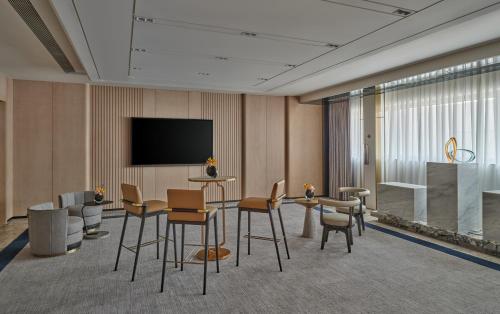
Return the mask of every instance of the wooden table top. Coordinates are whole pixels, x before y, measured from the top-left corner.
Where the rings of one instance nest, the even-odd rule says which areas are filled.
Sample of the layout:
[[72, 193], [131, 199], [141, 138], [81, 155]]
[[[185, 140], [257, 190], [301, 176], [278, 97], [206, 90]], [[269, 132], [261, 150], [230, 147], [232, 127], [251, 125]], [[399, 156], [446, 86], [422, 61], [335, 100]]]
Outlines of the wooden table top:
[[294, 201], [299, 204], [308, 207], [313, 207], [319, 204], [318, 199], [319, 198], [315, 198], [311, 200], [308, 200], [304, 198], [297, 198], [299, 199], [295, 199]]
[[204, 176], [200, 176], [202, 177], [192, 177], [188, 178], [188, 181], [193, 182], [227, 182], [236, 181], [236, 177], [234, 176], [218, 176], [214, 178], [215, 177]]

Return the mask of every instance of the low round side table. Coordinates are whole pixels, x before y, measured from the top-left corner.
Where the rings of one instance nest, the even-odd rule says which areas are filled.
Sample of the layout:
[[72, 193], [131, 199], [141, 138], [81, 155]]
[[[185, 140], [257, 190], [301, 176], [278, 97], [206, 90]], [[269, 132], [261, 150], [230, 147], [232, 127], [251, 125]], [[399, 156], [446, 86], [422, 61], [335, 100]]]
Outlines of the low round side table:
[[84, 224], [84, 231], [85, 229], [84, 239], [88, 239], [93, 240], [98, 239], [105, 238], [109, 236], [109, 231], [103, 231], [99, 230], [92, 232], [89, 233], [86, 226], [85, 221], [84, 209], [87, 207], [94, 206], [101, 206], [108, 205], [113, 203], [113, 201], [108, 200], [104, 200], [100, 202], [99, 203], [94, 200], [95, 201], [85, 202], [83, 203], [82, 212], [82, 216]]
[[318, 199], [314, 198], [315, 199], [308, 200], [304, 198], [298, 198], [300, 199], [295, 199], [295, 202], [305, 207], [305, 214], [303, 230], [302, 237], [307, 238], [314, 238], [315, 232], [315, 223], [313, 215], [313, 208], [318, 205]]

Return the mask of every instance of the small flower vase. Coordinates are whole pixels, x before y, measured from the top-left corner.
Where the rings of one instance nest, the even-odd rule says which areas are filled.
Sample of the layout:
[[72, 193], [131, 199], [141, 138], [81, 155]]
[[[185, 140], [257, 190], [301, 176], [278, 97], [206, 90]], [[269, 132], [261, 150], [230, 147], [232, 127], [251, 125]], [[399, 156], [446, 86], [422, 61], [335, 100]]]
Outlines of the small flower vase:
[[214, 166], [207, 166], [206, 171], [207, 175], [213, 178], [216, 178], [218, 174], [217, 172], [217, 168]]
[[102, 203], [104, 199], [104, 195], [100, 193], [96, 193], [94, 198], [96, 203], [98, 204]]
[[305, 198], [308, 200], [312, 200], [314, 197], [314, 191], [310, 189], [306, 189], [305, 192]]

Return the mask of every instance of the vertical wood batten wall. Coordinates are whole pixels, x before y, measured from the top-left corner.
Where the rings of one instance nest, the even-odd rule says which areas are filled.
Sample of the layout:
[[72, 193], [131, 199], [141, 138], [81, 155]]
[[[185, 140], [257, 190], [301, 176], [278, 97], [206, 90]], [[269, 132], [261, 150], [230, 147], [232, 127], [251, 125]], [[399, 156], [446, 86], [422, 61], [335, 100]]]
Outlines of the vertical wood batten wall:
[[[219, 161], [219, 175], [237, 176], [236, 182], [225, 183], [225, 196], [226, 200], [237, 200], [241, 199], [242, 173], [242, 120], [241, 122], [242, 107], [241, 94], [205, 93], [201, 93], [201, 117], [204, 119], [210, 119], [214, 121], [214, 157]], [[209, 201], [220, 199], [220, 191], [214, 185], [210, 185], [207, 196]]]
[[143, 88], [128, 88], [104, 86], [92, 86], [91, 91], [91, 175], [91, 188], [101, 185], [106, 187], [106, 198], [115, 202], [107, 207], [121, 207], [121, 183], [127, 183], [137, 185], [143, 188], [143, 167], [132, 167], [130, 161], [130, 130], [131, 126], [130, 117], [143, 116]]

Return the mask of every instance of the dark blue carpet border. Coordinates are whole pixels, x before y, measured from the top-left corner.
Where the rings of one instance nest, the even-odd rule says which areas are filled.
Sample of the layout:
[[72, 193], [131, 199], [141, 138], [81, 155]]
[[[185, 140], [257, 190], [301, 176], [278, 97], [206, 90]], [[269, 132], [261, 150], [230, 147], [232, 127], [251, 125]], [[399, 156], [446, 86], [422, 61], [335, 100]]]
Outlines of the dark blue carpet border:
[[28, 241], [28, 231], [27, 229], [23, 232], [14, 240], [6, 247], [0, 252], [0, 272], [8, 265], [23, 248], [27, 245]]
[[435, 250], [439, 251], [443, 253], [457, 257], [476, 264], [495, 270], [500, 271], [500, 264], [458, 251], [441, 245], [417, 238], [392, 230], [379, 226], [369, 223], [365, 223], [366, 227], [397, 237], [426, 247]]

